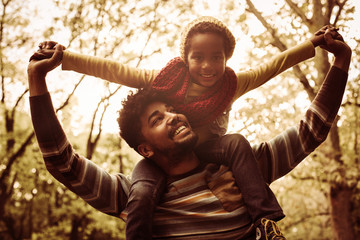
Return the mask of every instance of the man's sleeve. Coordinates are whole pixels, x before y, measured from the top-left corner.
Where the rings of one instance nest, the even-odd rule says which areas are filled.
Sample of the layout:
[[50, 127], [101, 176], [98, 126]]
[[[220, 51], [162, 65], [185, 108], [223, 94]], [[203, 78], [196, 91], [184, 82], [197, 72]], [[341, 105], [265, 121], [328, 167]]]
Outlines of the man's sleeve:
[[237, 77], [238, 81], [237, 88], [234, 99], [238, 98], [247, 92], [252, 90], [262, 85], [279, 74], [291, 67], [314, 56], [315, 54], [315, 49], [311, 41], [309, 40], [296, 46], [278, 54], [273, 57], [268, 61], [267, 61], [255, 68], [237, 73]]
[[127, 201], [128, 183], [126, 178], [122, 174], [115, 175], [111, 175], [87, 159], [75, 153], [72, 147], [68, 141], [64, 132], [58, 120], [53, 108], [50, 95], [48, 93], [43, 95], [30, 97], [30, 105], [33, 124], [38, 143], [44, 159], [46, 167], [53, 176], [76, 194], [82, 198], [93, 207], [105, 213], [119, 217], [121, 211], [125, 208]]
[[285, 131], [271, 140], [260, 144], [253, 147], [254, 152], [266, 182], [270, 183], [288, 173], [295, 167], [307, 156], [319, 146], [326, 138], [335, 119], [341, 104], [348, 76], [347, 73], [333, 66], [328, 73], [320, 89], [315, 98], [306, 112], [304, 119], [300, 121], [299, 126], [290, 128]]
[[65, 70], [71, 70], [80, 73], [92, 76], [101, 78], [108, 81], [124, 85], [128, 87], [137, 88], [143, 88], [149, 86], [157, 75], [158, 71], [156, 70], [150, 70], [131, 67], [116, 61], [98, 57], [85, 55], [71, 52], [67, 50], [63, 52], [62, 69]]

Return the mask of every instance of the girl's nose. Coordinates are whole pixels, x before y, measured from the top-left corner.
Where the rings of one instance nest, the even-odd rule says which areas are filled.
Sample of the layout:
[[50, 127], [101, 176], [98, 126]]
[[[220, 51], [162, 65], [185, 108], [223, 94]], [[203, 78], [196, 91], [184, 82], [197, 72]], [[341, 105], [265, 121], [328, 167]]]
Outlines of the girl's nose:
[[204, 62], [203, 60], [202, 67], [204, 69], [206, 69], [211, 67], [211, 66], [210, 62], [205, 60]]

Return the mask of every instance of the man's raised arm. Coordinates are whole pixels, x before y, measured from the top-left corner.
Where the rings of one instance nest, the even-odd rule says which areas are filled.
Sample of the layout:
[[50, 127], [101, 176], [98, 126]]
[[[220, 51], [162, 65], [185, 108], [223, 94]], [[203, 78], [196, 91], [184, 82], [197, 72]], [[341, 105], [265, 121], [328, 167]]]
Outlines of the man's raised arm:
[[266, 182], [270, 183], [279, 178], [285, 175], [295, 167], [307, 156], [319, 146], [326, 138], [334, 121], [341, 104], [347, 80], [349, 67], [351, 58], [351, 50], [349, 46], [339, 39], [339, 36], [332, 36], [328, 31], [325, 35], [326, 45], [322, 47], [335, 55], [334, 62], [314, 100], [312, 102], [305, 114], [305, 118], [300, 121], [300, 126], [290, 128], [285, 131], [271, 140], [253, 147], [254, 152]]
[[111, 175], [88, 160], [76, 154], [68, 141], [56, 115], [52, 104], [50, 95], [47, 89], [46, 80], [46, 74], [58, 66], [59, 62], [57, 56], [61, 51], [61, 46], [57, 46], [56, 51], [53, 57], [49, 59], [36, 60], [35, 58], [31, 58], [28, 68], [28, 75], [30, 98], [31, 115], [36, 136], [48, 171], [59, 181], [95, 208], [105, 213], [118, 216], [125, 207], [127, 202], [127, 191], [128, 181], [121, 175]]

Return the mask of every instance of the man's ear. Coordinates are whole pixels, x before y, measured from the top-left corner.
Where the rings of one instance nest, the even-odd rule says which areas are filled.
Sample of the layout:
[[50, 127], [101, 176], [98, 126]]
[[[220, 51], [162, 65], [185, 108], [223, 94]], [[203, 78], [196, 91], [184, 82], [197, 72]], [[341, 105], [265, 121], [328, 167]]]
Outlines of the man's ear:
[[147, 145], [149, 144], [142, 143], [144, 144], [140, 144], [137, 148], [138, 151], [143, 157], [148, 158], [152, 157], [154, 155], [154, 151], [152, 150], [151, 146]]

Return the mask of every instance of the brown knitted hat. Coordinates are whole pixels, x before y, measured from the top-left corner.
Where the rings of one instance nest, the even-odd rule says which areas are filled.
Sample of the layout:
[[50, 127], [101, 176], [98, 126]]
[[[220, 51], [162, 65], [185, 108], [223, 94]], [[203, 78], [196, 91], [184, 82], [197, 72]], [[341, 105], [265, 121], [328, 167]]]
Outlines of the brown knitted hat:
[[225, 33], [228, 39], [228, 49], [226, 53], [225, 52], [227, 59], [231, 58], [232, 55], [236, 44], [235, 39], [233, 35], [230, 30], [226, 27], [224, 23], [213, 17], [209, 16], [203, 16], [194, 20], [187, 25], [183, 30], [181, 34], [180, 50], [180, 54], [183, 61], [186, 62], [185, 49], [186, 40], [187, 40], [190, 31], [197, 25], [201, 23], [207, 22], [216, 25], [224, 30]]

